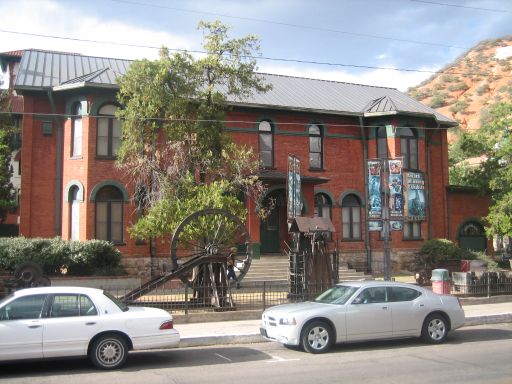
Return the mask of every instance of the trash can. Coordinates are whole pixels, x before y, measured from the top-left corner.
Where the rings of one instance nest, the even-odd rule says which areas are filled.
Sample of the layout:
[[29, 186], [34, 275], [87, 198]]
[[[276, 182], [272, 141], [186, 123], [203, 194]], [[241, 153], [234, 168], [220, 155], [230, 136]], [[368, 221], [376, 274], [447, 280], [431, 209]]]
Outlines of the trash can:
[[451, 290], [451, 283], [449, 275], [449, 271], [446, 269], [433, 269], [432, 272], [431, 283], [432, 281], [432, 292], [440, 294], [450, 294]]

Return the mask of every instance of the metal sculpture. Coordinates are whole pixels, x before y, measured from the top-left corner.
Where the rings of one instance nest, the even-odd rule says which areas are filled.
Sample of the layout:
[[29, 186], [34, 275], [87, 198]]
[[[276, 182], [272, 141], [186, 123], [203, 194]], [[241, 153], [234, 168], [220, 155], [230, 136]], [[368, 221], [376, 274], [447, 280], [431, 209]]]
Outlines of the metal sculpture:
[[[248, 232], [242, 222], [238, 217], [223, 209], [204, 209], [190, 215], [182, 221], [176, 229], [172, 237], [170, 251], [172, 266], [172, 270], [159, 277], [151, 280], [122, 297], [123, 301], [131, 302], [148, 293], [172, 279], [179, 279], [187, 286], [193, 287], [193, 298], [195, 302], [206, 306], [210, 305], [219, 308], [230, 308], [234, 307], [231, 291], [233, 284], [240, 283], [250, 268], [252, 257], [252, 247]], [[233, 266], [234, 277], [233, 281], [228, 280], [228, 265]]]

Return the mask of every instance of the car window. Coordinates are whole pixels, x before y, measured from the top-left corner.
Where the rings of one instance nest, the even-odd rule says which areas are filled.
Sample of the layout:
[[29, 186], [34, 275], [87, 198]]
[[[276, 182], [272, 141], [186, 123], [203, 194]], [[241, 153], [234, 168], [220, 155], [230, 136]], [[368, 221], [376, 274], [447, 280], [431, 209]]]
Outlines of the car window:
[[25, 296], [18, 298], [7, 304], [3, 307], [1, 311], [0, 318], [4, 320], [33, 319], [40, 318], [47, 295], [42, 294], [40, 295], [35, 295]]
[[329, 289], [318, 296], [314, 301], [317, 302], [327, 303], [334, 304], [345, 304], [347, 301], [354, 293], [357, 289], [357, 287], [339, 285]]
[[371, 287], [365, 289], [359, 294], [355, 300], [355, 302], [362, 304], [381, 303], [387, 301], [386, 287]]
[[50, 312], [50, 317], [54, 318], [57, 317], [86, 316], [97, 315], [97, 311], [92, 302], [87, 296], [76, 294], [58, 294], [54, 296]]
[[389, 301], [397, 302], [410, 301], [414, 300], [421, 295], [421, 292], [415, 289], [404, 287], [390, 287], [390, 296]]
[[109, 299], [124, 312], [129, 310], [129, 307], [123, 302], [108, 292], [107, 291], [103, 291], [103, 294]]

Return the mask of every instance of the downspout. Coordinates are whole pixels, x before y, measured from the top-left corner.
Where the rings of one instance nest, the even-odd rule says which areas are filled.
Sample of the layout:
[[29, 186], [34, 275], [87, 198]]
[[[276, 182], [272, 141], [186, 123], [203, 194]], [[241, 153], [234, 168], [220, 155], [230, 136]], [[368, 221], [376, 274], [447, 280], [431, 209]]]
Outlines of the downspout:
[[365, 243], [367, 267], [367, 272], [370, 273], [372, 272], [372, 257], [370, 239], [368, 228], [368, 210], [366, 207], [369, 198], [368, 193], [368, 177], [367, 166], [366, 162], [368, 157], [368, 153], [367, 142], [363, 121], [363, 117], [359, 115], [359, 121], [360, 127], [361, 137], [363, 144], [363, 157], [362, 161], [364, 177], [364, 184], [365, 206]]
[[[428, 218], [429, 216], [428, 225], [428, 240], [432, 239], [433, 228], [432, 215], [432, 185], [431, 164], [431, 160], [430, 147], [431, 139], [432, 135], [428, 136], [428, 130], [425, 135], [426, 141], [426, 149], [425, 153], [426, 159], [428, 183]], [[440, 130], [440, 125], [441, 124], [437, 123], [437, 130]]]
[[55, 203], [56, 201], [55, 210], [55, 223], [54, 227], [55, 235], [60, 237], [62, 229], [62, 192], [63, 170], [63, 130], [62, 117], [57, 114], [54, 97], [52, 91], [48, 89], [47, 93], [53, 115], [53, 119], [56, 123], [57, 137], [56, 160], [56, 173], [54, 182], [55, 184]]

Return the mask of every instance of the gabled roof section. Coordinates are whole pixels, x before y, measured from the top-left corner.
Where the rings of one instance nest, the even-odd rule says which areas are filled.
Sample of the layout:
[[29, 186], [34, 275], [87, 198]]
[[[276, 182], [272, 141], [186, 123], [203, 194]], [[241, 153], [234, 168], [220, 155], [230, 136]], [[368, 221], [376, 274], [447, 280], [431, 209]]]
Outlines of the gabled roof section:
[[[305, 78], [260, 73], [259, 75], [263, 82], [272, 86], [271, 90], [265, 93], [254, 93], [247, 97], [237, 98], [229, 96], [227, 101], [234, 106], [244, 106], [252, 108], [288, 110], [324, 114], [365, 117], [371, 117], [380, 114], [400, 114], [433, 118], [442, 126], [456, 126], [456, 122], [394, 88], [381, 87]], [[67, 53], [36, 50], [24, 50], [15, 86], [15, 90], [53, 90], [57, 91], [76, 88], [89, 87], [118, 89], [117, 78], [127, 72], [132, 62], [128, 60], [87, 56]]]
[[24, 52], [16, 80], [15, 89], [20, 90], [33, 90], [66, 89], [85, 86], [90, 84], [99, 87], [118, 88], [116, 78], [120, 75], [126, 73], [132, 61], [117, 59], [87, 56], [75, 54], [36, 50], [31, 49]]
[[391, 97], [387, 96], [384, 96], [371, 101], [363, 110], [363, 113], [368, 114], [386, 114], [391, 113], [396, 114], [397, 108]]

